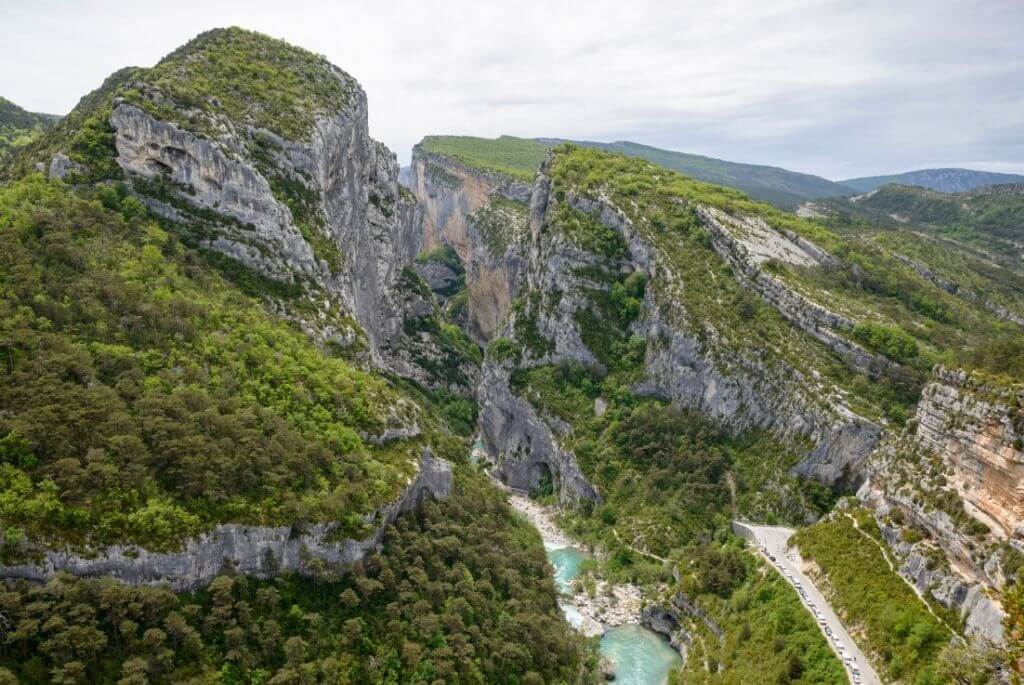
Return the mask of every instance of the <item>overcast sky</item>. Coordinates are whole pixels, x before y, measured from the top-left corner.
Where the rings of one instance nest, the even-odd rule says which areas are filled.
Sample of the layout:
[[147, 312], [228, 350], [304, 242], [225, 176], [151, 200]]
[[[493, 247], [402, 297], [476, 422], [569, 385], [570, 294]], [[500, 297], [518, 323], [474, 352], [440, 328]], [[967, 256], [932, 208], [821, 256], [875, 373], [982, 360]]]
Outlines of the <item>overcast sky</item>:
[[369, 95], [371, 131], [407, 161], [412, 144], [433, 133], [626, 140], [733, 160], [768, 164], [838, 178], [938, 166], [958, 166], [1024, 173], [1024, 0], [777, 0], [520, 2], [452, 1], [448, 2], [260, 0], [194, 1], [0, 0], [0, 94], [31, 110], [64, 114], [111, 72], [125, 65], [148, 66], [204, 29], [232, 24], [257, 30], [324, 54], [359, 80]]

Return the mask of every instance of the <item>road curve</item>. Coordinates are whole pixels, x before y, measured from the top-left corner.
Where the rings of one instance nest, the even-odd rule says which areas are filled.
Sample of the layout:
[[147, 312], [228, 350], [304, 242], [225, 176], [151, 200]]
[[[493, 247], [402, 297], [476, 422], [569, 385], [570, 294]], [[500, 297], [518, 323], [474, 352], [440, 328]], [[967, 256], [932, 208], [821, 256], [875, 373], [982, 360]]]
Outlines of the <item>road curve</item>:
[[[798, 581], [804, 590], [801, 600], [813, 615], [813, 608], [817, 608], [825, 622], [825, 626], [818, 624], [829, 645], [842, 661], [845, 655], [852, 656], [860, 677], [861, 685], [881, 685], [882, 681], [857, 645], [850, 636], [825, 598], [808, 577], [803, 574], [797, 552], [788, 550], [788, 541], [795, 530], [780, 526], [761, 526], [734, 520], [733, 525], [735, 532], [754, 544], [756, 551], [796, 589]], [[850, 683], [855, 682], [850, 665], [844, 662]], [[825, 627], [831, 629], [832, 637], [826, 635]], [[845, 654], [840, 653], [838, 643], [842, 644]], [[773, 562], [768, 555], [774, 556]]]

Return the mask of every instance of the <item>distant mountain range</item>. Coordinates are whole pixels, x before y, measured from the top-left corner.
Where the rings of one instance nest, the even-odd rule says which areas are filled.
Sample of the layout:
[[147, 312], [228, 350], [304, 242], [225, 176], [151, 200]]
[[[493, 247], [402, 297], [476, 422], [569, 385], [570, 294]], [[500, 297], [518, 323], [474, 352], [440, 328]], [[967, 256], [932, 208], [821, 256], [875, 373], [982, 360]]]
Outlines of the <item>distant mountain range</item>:
[[735, 162], [699, 155], [663, 149], [628, 141], [603, 142], [554, 138], [537, 138], [533, 139], [503, 136], [493, 139], [469, 136], [428, 136], [420, 143], [424, 148], [467, 164], [505, 173], [523, 180], [530, 180], [549, 148], [565, 142], [644, 159], [702, 181], [739, 189], [753, 198], [769, 202], [783, 209], [794, 209], [805, 201], [856, 195], [868, 192], [889, 184], [920, 187], [944, 193], [964, 192], [988, 185], [1024, 183], [1024, 176], [964, 169], [927, 169], [885, 176], [865, 177], [835, 182], [812, 174], [796, 172], [779, 167]]
[[888, 184], [897, 184], [909, 186], [917, 186], [947, 193], [968, 191], [982, 186], [998, 184], [1024, 183], [1024, 175], [1009, 174], [954, 168], [940, 168], [938, 169], [925, 169], [898, 174], [856, 178], [839, 181], [839, 184], [852, 188], [858, 192], [867, 192]]

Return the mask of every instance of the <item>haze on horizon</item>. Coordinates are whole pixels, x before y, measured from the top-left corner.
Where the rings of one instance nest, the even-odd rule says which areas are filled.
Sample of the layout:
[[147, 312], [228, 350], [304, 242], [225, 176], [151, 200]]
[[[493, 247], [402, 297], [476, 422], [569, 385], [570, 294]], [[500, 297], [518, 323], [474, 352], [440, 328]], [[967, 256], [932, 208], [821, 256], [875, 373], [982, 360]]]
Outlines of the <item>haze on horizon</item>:
[[380, 3], [242, 0], [115, 3], [96, 0], [40, 0], [32, 4], [2, 0], [0, 14], [0, 94], [29, 110], [63, 114], [112, 72], [127, 65], [148, 66], [204, 30], [232, 24], [260, 31], [322, 54], [357, 78], [369, 94], [371, 132], [408, 162], [411, 147], [426, 134], [500, 135], [630, 141], [731, 160], [779, 166], [836, 179], [947, 165], [1024, 174], [1024, 4], [1020, 0], [908, 2], [784, 0], [776, 3], [730, 0], [712, 5], [693, 2], [525, 2], [500, 8], [466, 1]]

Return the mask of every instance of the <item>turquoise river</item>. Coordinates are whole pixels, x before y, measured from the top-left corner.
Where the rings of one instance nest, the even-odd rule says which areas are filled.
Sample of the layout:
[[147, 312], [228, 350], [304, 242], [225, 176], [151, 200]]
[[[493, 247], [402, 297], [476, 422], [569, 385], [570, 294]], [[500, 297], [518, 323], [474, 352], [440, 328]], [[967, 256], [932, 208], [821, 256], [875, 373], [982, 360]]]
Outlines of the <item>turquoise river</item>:
[[[609, 629], [601, 638], [600, 650], [614, 665], [616, 673], [615, 683], [622, 685], [660, 685], [665, 682], [671, 670], [682, 664], [678, 654], [662, 636], [638, 625], [627, 625]], [[572, 581], [578, 574], [586, 555], [574, 548], [547, 549], [548, 558], [554, 568], [556, 584], [563, 593], [569, 596]], [[580, 615], [570, 603], [566, 602], [563, 606], [568, 620], [573, 623]]]

